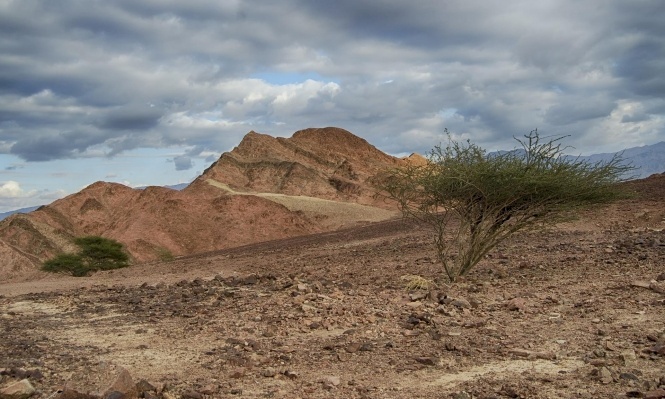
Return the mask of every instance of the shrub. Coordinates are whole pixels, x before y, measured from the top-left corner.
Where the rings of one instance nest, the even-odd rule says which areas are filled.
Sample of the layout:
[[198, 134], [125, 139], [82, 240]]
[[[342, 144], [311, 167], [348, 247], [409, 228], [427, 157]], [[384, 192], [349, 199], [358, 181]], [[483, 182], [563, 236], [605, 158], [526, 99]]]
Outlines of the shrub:
[[73, 242], [80, 248], [77, 254], [66, 253], [60, 254], [54, 258], [45, 262], [42, 267], [43, 270], [51, 272], [67, 273], [76, 276], [85, 276], [92, 272], [99, 270], [107, 270], [125, 267], [129, 265], [129, 257], [123, 250], [122, 244], [114, 240], [97, 236], [87, 236], [76, 238]]
[[164, 247], [159, 247], [155, 250], [159, 260], [165, 262], [169, 262], [175, 259], [174, 255], [171, 251]]
[[42, 267], [42, 270], [50, 272], [61, 273], [67, 273], [77, 277], [86, 276], [89, 272], [80, 255], [68, 253], [63, 253], [50, 260], [45, 261]]
[[426, 165], [411, 165], [389, 171], [378, 182], [378, 187], [385, 196], [396, 201], [404, 216], [425, 222], [434, 229], [434, 242], [438, 258], [451, 282], [464, 275], [499, 243], [519, 230], [542, 227], [568, 218], [574, 210], [616, 200], [624, 195], [617, 184], [631, 167], [624, 164], [620, 155], [605, 163], [590, 164], [580, 160], [564, 156], [560, 141], [561, 137], [542, 142], [538, 132], [534, 130], [522, 140], [517, 139], [523, 149], [496, 154], [488, 154], [480, 147], [467, 141], [460, 143], [449, 138], [449, 145], [445, 148], [438, 146], [433, 149]]

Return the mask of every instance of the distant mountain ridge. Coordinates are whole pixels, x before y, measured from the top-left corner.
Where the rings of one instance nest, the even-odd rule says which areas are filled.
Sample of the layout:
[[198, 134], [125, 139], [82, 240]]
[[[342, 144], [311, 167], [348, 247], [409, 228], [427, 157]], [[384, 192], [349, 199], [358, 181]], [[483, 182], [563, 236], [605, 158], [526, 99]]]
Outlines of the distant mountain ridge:
[[[25, 213], [29, 213], [36, 210], [43, 205], [34, 206], [22, 208], [0, 213], [0, 221], [1, 221], [10, 216], [14, 214]], [[187, 187], [190, 183], [179, 183], [181, 184], [163, 186], [163, 187], [179, 191]], [[137, 189], [144, 189], [149, 186], [145, 186], [143, 187], [137, 187]]]
[[615, 153], [602, 153], [579, 157], [582, 159], [592, 163], [609, 161], [618, 153], [627, 161], [637, 168], [628, 174], [637, 178], [644, 178], [651, 175], [665, 172], [665, 141], [654, 144], [638, 147], [629, 148]]

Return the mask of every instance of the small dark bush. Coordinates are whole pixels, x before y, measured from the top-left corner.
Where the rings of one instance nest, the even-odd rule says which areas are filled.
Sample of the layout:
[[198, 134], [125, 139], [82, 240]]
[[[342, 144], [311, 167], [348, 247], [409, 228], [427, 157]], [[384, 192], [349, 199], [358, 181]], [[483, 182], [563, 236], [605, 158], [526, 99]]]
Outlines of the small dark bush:
[[114, 240], [97, 236], [77, 237], [74, 242], [80, 249], [77, 254], [65, 253], [61, 254], [50, 260], [44, 262], [42, 269], [51, 272], [66, 273], [78, 277], [87, 275], [92, 272], [99, 270], [107, 270], [125, 267], [129, 265], [129, 257], [123, 250], [122, 244]]

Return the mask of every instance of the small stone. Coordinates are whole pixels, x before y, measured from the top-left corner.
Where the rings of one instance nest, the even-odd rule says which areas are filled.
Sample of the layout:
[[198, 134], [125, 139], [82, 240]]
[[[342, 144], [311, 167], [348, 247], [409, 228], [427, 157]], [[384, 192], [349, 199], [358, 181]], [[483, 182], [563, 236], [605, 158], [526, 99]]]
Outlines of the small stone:
[[335, 387], [340, 385], [341, 384], [341, 380], [339, 376], [325, 376], [323, 379], [324, 384], [327, 383]]
[[8, 385], [0, 390], [0, 399], [27, 399], [35, 393], [35, 389], [27, 378]]
[[298, 375], [296, 372], [289, 370], [285, 370], [283, 373], [285, 376], [291, 379], [294, 379], [298, 377]]
[[263, 377], [270, 378], [275, 377], [275, 376], [277, 373], [275, 369], [271, 367], [267, 367], [269, 368], [264, 369], [261, 374]]
[[115, 399], [120, 399], [124, 398], [131, 399], [138, 397], [138, 390], [130, 374], [127, 370], [120, 366], [105, 362], [101, 362], [100, 364], [93, 367], [85, 373], [74, 374], [71, 379], [67, 381], [59, 399], [67, 399], [94, 396], [104, 398], [111, 397]]
[[665, 294], [665, 282], [660, 282], [652, 281], [649, 286], [649, 288], [653, 291], [661, 294]]
[[429, 293], [427, 292], [415, 292], [409, 294], [409, 297], [411, 301], [419, 301], [423, 299], [426, 299], [429, 295]]
[[637, 381], [640, 379], [637, 376], [631, 373], [625, 372], [624, 372], [619, 375], [619, 378], [626, 380], [630, 380]]
[[526, 302], [525, 298], [517, 297], [510, 300], [506, 303], [506, 307], [510, 310], [513, 311], [521, 311], [525, 310], [526, 306]]
[[126, 395], [122, 392], [118, 391], [112, 391], [108, 393], [107, 392], [104, 396], [104, 399], [126, 399]]
[[606, 357], [606, 353], [604, 350], [600, 349], [594, 349], [593, 352], [594, 356], [599, 357], [597, 358], [602, 358]]
[[243, 378], [245, 374], [245, 370], [242, 368], [237, 368], [230, 373], [229, 377], [231, 378], [238, 379]]
[[662, 343], [660, 342], [648, 349], [648, 352], [660, 355], [665, 356], [665, 343]]
[[219, 386], [215, 385], [207, 385], [200, 389], [199, 388], [199, 393], [203, 394], [204, 395], [213, 395], [219, 392]]
[[156, 387], [151, 384], [146, 380], [145, 379], [141, 379], [140, 381], [136, 383], [136, 388], [139, 393], [143, 393], [149, 391], [156, 392]]
[[437, 359], [432, 357], [416, 357], [415, 360], [419, 363], [428, 366], [435, 366], [437, 363]]
[[470, 394], [464, 391], [460, 391], [460, 392], [453, 393], [451, 397], [453, 399], [473, 399], [473, 396]]
[[635, 351], [631, 350], [626, 350], [621, 353], [621, 357], [623, 361], [624, 365], [629, 367], [633, 365], [636, 362], [637, 358]]
[[599, 377], [600, 381], [604, 384], [608, 384], [614, 381], [610, 370], [606, 367], [601, 367], [599, 371]]
[[461, 298], [454, 299], [451, 303], [453, 306], [464, 309], [468, 309], [472, 308], [472, 306], [470, 302], [464, 298], [459, 297]]
[[182, 395], [182, 399], [202, 399], [203, 397], [204, 396], [200, 393], [196, 391], [192, 390], [186, 390]]
[[650, 287], [650, 282], [646, 281], [633, 281], [631, 284], [631, 286], [636, 287], [649, 289]]
[[644, 394], [644, 398], [647, 399], [658, 399], [665, 398], [665, 389], [658, 389], [650, 391], [649, 391]]
[[605, 341], [605, 342], [604, 346], [606, 350], [613, 351], [618, 351], [618, 348], [610, 341]]
[[346, 351], [350, 353], [354, 353], [358, 351], [362, 346], [362, 344], [358, 343], [352, 343], [348, 345], [347, 345], [345, 349]]

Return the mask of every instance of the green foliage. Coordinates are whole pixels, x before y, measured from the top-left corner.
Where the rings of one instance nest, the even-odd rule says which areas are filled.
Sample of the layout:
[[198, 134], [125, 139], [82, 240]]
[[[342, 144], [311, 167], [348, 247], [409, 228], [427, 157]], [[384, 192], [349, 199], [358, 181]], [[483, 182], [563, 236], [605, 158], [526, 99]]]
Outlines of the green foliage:
[[524, 140], [517, 139], [523, 149], [497, 154], [487, 154], [485, 150], [468, 141], [461, 143], [450, 139], [448, 147], [435, 146], [426, 165], [411, 165], [391, 171], [377, 184], [387, 198], [395, 199], [404, 215], [427, 223], [435, 229], [434, 239], [438, 258], [451, 282], [465, 274], [499, 243], [519, 230], [540, 227], [560, 221], [571, 215], [573, 210], [613, 201], [624, 195], [617, 185], [632, 167], [625, 165], [620, 155], [605, 163], [590, 164], [580, 160], [564, 156], [559, 137], [543, 143], [537, 131], [532, 131]]
[[80, 247], [79, 255], [84, 259], [91, 270], [106, 270], [119, 268], [128, 266], [129, 256], [123, 251], [122, 244], [114, 240], [96, 236], [86, 236], [75, 239], [75, 244]]
[[166, 248], [164, 247], [158, 247], [156, 250], [157, 255], [159, 260], [164, 262], [168, 262], [174, 260], [175, 258], [172, 252]]
[[42, 267], [42, 270], [50, 272], [70, 274], [77, 277], [86, 276], [90, 271], [85, 265], [81, 256], [75, 254], [63, 253], [50, 260], [45, 261]]
[[125, 267], [129, 265], [129, 257], [123, 250], [122, 244], [114, 240], [96, 236], [87, 236], [74, 239], [74, 243], [80, 248], [78, 254], [65, 253], [61, 254], [50, 260], [44, 262], [42, 269], [46, 271], [70, 274], [74, 276], [85, 276], [92, 272], [99, 270], [107, 270]]

